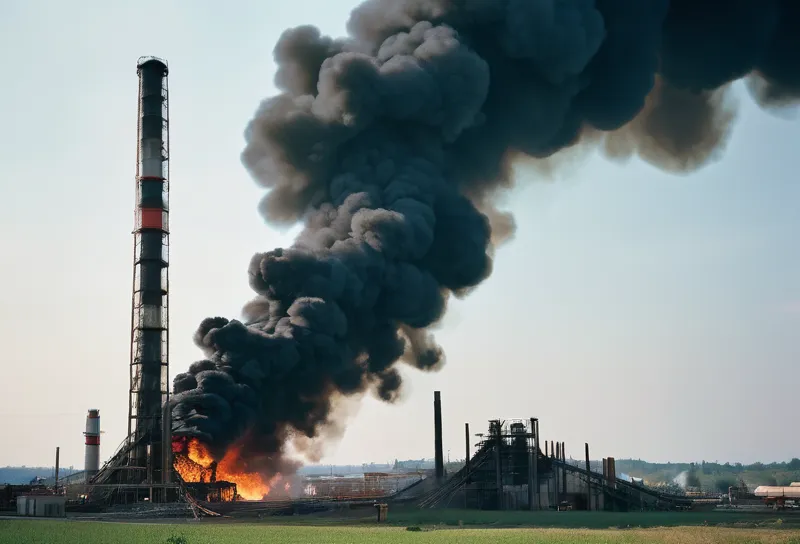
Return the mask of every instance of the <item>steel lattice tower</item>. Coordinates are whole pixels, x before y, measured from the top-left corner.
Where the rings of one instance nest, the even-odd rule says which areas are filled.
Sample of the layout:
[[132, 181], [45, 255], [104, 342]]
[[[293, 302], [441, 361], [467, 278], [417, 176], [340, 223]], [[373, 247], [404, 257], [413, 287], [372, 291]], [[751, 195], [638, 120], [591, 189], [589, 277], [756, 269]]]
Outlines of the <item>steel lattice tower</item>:
[[169, 166], [168, 69], [166, 62], [154, 57], [143, 57], [138, 60], [137, 71], [139, 77], [135, 223], [134, 228], [134, 260], [130, 368], [129, 413], [129, 433], [128, 480], [132, 483], [157, 482], [169, 476], [163, 473], [167, 448], [163, 448], [162, 409], [169, 397], [169, 371], [168, 364], [169, 342], [169, 275], [169, 224], [168, 220]]

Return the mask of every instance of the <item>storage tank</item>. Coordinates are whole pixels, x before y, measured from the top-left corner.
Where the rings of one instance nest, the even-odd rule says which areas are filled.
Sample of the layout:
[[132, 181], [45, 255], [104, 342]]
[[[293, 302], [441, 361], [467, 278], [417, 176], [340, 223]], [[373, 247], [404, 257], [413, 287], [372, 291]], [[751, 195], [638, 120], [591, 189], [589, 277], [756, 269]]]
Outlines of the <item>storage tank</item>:
[[760, 486], [755, 489], [754, 493], [756, 497], [773, 498], [800, 499], [800, 486], [793, 486]]

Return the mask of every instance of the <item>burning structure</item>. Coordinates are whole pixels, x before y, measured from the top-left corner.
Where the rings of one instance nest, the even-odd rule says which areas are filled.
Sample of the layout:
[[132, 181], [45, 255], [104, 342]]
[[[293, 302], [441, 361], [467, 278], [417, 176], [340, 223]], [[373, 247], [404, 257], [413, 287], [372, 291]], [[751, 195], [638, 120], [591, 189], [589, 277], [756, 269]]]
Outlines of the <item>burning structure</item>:
[[728, 97], [732, 82], [745, 77], [762, 105], [785, 104], [800, 97], [800, 68], [794, 60], [799, 52], [800, 5], [794, 0], [743, 0], [720, 3], [707, 0], [579, 0], [555, 2], [420, 0], [368, 0], [351, 12], [346, 39], [331, 39], [309, 25], [287, 30], [275, 47], [277, 96], [264, 100], [247, 128], [243, 164], [268, 192], [259, 207], [267, 222], [286, 225], [302, 222], [304, 228], [292, 246], [254, 255], [248, 273], [256, 297], [245, 305], [241, 321], [214, 316], [201, 322], [194, 339], [205, 355], [174, 379], [174, 431], [182, 456], [189, 457], [191, 443], [201, 444], [218, 468], [234, 452], [241, 471], [269, 479], [295, 469], [289, 451], [315, 456], [320, 435], [336, 432], [335, 406], [339, 398], [371, 391], [387, 402], [394, 401], [401, 386], [398, 361], [423, 370], [437, 370], [445, 356], [427, 330], [443, 316], [450, 296], [464, 296], [490, 275], [495, 247], [513, 234], [514, 220], [495, 206], [494, 196], [513, 185], [512, 164], [519, 159], [546, 159], [571, 146], [595, 144], [614, 158], [636, 155], [661, 168], [685, 173], [708, 162], [725, 143], [734, 117]]
[[281, 479], [279, 474], [268, 480], [261, 474], [249, 471], [239, 465], [240, 459], [238, 448], [230, 448], [221, 460], [216, 460], [205, 445], [196, 438], [177, 438], [173, 441], [174, 467], [177, 472], [185, 482], [203, 483], [229, 482], [234, 484], [234, 495], [249, 500], [261, 500], [270, 494], [271, 488]]

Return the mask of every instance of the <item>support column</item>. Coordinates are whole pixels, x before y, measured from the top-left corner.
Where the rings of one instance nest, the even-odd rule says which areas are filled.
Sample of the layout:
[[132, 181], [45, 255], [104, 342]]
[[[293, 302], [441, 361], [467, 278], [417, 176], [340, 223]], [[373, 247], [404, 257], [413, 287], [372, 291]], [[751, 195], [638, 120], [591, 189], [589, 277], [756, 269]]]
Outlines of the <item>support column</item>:
[[[554, 494], [556, 509], [558, 509], [559, 504], [561, 500], [561, 469], [557, 465], [557, 463], [553, 463], [553, 470], [555, 477]], [[556, 461], [560, 461], [560, 442], [555, 442], [554, 455], [553, 459]]]
[[54, 489], [56, 494], [58, 494], [59, 467], [60, 455], [60, 447], [56, 447], [55, 465], [54, 476]]
[[465, 423], [465, 463], [466, 471], [469, 472], [470, 468], [471, 453], [470, 452], [470, 438], [469, 423]]
[[501, 427], [500, 420], [497, 420], [494, 426], [495, 452], [496, 484], [497, 490], [498, 509], [503, 511], [504, 507], [503, 484], [502, 477], [501, 454], [502, 444]]
[[565, 444], [562, 440], [561, 445], [561, 450], [562, 472], [562, 492], [564, 499], [566, 499], [567, 491], [567, 476], [566, 463]]
[[541, 510], [541, 493], [538, 469], [538, 461], [540, 454], [539, 425], [538, 418], [534, 418], [534, 449], [533, 466], [534, 478], [535, 500], [535, 506], [537, 510]]
[[585, 466], [587, 474], [586, 478], [587, 490], [587, 510], [592, 510], [592, 490], [591, 473], [590, 458], [589, 447], [588, 443], [585, 443]]
[[529, 510], [535, 510], [536, 493], [535, 484], [535, 458], [536, 454], [535, 441], [535, 418], [530, 418], [530, 430], [528, 440], [528, 501]]
[[441, 400], [440, 391], [434, 391], [434, 421], [435, 443], [435, 471], [437, 483], [441, 484], [444, 479], [444, 464], [443, 455], [442, 432], [442, 423]]

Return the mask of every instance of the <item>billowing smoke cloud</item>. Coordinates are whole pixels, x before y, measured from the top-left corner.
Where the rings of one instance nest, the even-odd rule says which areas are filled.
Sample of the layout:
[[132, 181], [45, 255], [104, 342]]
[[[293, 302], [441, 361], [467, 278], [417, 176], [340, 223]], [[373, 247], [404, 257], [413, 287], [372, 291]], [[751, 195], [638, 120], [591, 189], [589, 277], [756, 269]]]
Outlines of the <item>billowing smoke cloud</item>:
[[243, 322], [216, 317], [204, 320], [194, 338], [207, 357], [174, 379], [176, 433], [199, 436], [219, 453], [238, 440], [259, 471], [284, 471], [286, 447], [294, 435], [306, 444], [331, 424], [332, 406], [341, 398], [372, 390], [386, 402], [395, 399], [400, 388], [399, 360], [425, 371], [439, 368], [445, 358], [427, 329], [442, 317], [450, 295], [464, 295], [490, 275], [495, 245], [513, 233], [513, 219], [493, 206], [493, 196], [512, 186], [511, 166], [518, 158], [543, 159], [576, 144], [598, 144], [612, 157], [638, 156], [662, 168], [684, 172], [710, 161], [725, 143], [735, 112], [727, 94], [731, 82], [747, 76], [761, 104], [787, 104], [800, 97], [800, 1], [784, 0], [369, 0], [354, 10], [348, 23], [349, 37], [339, 40], [323, 37], [313, 26], [286, 30], [275, 49], [279, 95], [263, 101], [247, 129], [243, 162], [257, 182], [268, 191], [259, 208], [267, 221], [278, 225], [302, 222], [305, 227], [292, 247], [259, 254], [252, 259], [248, 277], [257, 297], [244, 308]]

